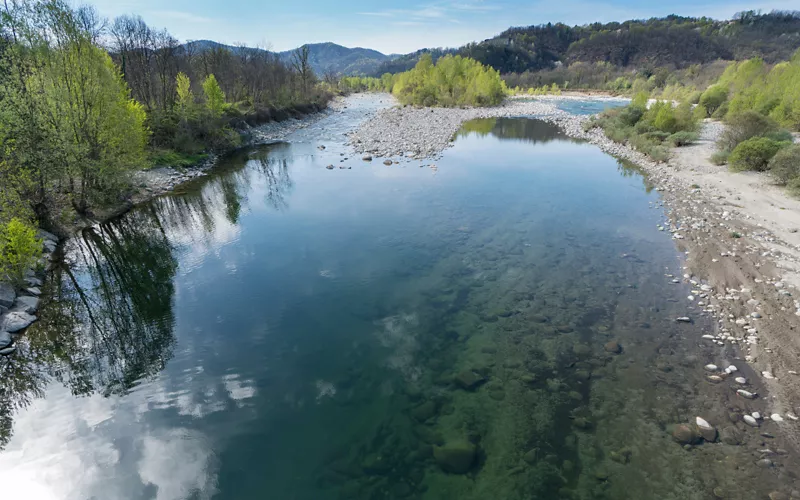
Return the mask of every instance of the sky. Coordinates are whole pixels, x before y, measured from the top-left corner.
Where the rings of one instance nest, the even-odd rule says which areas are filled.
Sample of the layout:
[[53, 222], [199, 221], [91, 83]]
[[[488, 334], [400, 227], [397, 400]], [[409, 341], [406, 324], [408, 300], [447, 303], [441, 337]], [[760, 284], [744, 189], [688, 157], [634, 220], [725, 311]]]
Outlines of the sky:
[[98, 8], [101, 14], [111, 18], [124, 14], [139, 14], [150, 26], [167, 29], [181, 41], [207, 39], [229, 44], [242, 43], [252, 46], [257, 45], [279, 51], [292, 49], [307, 43], [332, 42], [349, 47], [367, 47], [386, 53], [406, 53], [427, 47], [456, 47], [472, 41], [482, 41], [512, 26], [524, 26], [560, 21], [571, 25], [653, 17], [674, 14], [728, 19], [741, 10], [795, 10], [800, 6], [796, 0], [674, 0], [669, 2], [644, 0], [610, 0], [600, 1], [578, 0], [434, 0], [427, 1], [403, 0], [126, 0], [86, 0]]

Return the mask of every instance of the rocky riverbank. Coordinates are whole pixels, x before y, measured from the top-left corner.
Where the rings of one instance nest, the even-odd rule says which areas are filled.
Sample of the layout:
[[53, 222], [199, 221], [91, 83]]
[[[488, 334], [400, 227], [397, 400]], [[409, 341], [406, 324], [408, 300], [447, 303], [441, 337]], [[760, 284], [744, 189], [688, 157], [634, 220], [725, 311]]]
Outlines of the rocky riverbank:
[[[600, 129], [583, 130], [588, 117], [572, 115], [558, 109], [552, 99], [510, 100], [498, 107], [478, 109], [457, 109], [398, 107], [382, 110], [349, 136], [349, 143], [357, 152], [377, 158], [422, 161], [439, 158], [464, 122], [476, 118], [532, 116], [557, 125], [570, 136], [588, 141], [613, 156], [632, 162], [648, 174], [647, 180], [663, 195], [661, 203], [667, 216], [660, 228], [671, 233], [678, 247], [686, 256], [683, 276], [664, 276], [667, 282], [687, 282], [694, 288], [686, 303], [687, 314], [680, 320], [691, 322], [704, 316], [714, 318], [717, 324], [716, 333], [701, 335], [698, 330], [696, 341], [708, 364], [725, 368], [736, 363], [747, 363], [758, 376], [746, 380], [720, 368], [707, 375], [709, 383], [729, 385], [731, 396], [724, 402], [737, 421], [766, 427], [771, 431], [781, 431], [795, 446], [800, 445], [800, 360], [800, 337], [797, 332], [800, 303], [795, 285], [800, 283], [800, 241], [796, 241], [800, 220], [800, 204], [778, 191], [762, 177], [728, 173], [723, 167], [716, 167], [707, 162], [721, 125], [711, 122], [704, 124], [703, 136], [697, 145], [673, 151], [672, 160], [659, 164], [629, 147], [610, 141]], [[744, 199], [745, 186], [754, 193]]]
[[43, 254], [37, 270], [29, 270], [26, 274], [23, 286], [15, 287], [8, 283], [0, 282], [0, 357], [10, 356], [16, 351], [15, 340], [24, 330], [38, 319], [36, 315], [38, 311], [46, 270], [50, 268], [50, 264], [56, 257], [56, 253], [59, 241], [58, 237], [45, 231], [39, 231], [38, 237], [43, 240]]

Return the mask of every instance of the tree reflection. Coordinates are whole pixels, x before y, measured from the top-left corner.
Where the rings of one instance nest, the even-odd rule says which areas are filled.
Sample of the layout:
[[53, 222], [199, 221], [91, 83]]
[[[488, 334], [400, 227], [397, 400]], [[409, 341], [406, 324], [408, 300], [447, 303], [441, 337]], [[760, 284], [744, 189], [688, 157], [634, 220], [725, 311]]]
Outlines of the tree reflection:
[[557, 140], [565, 140], [579, 142], [569, 137], [557, 126], [540, 120], [528, 118], [489, 118], [485, 119], [477, 119], [466, 122], [457, 135], [462, 136], [468, 136], [473, 133], [482, 136], [491, 135], [500, 139], [517, 140], [534, 143], [545, 143]]
[[294, 185], [290, 175], [288, 144], [258, 149], [254, 155], [242, 154], [229, 158], [216, 174], [187, 186], [183, 194], [157, 198], [114, 221], [83, 231], [72, 240], [65, 261], [54, 269], [48, 279], [38, 322], [17, 343], [17, 352], [12, 356], [0, 357], [0, 450], [11, 438], [14, 412], [44, 394], [45, 387], [53, 380], [60, 382], [76, 396], [99, 393], [105, 396], [126, 394], [142, 380], [157, 375], [172, 357], [175, 343], [173, 302], [175, 277], [178, 267], [175, 244], [191, 245], [200, 241], [213, 243], [218, 224], [224, 221], [234, 226], [238, 223], [254, 185], [266, 185], [266, 203], [275, 210], [288, 208], [288, 196]]

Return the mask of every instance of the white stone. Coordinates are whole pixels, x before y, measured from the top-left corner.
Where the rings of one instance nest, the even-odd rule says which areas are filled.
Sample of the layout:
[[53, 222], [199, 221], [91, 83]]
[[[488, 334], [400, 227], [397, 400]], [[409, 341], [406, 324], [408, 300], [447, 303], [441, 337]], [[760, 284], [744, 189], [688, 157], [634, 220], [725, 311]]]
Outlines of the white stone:
[[741, 384], [743, 385], [747, 383], [746, 379], [743, 377], [737, 377], [733, 380], [739, 384]]
[[711, 372], [714, 372], [718, 370], [718, 368], [716, 365], [712, 364], [708, 364], [704, 366], [704, 369]]
[[758, 427], [759, 425], [756, 419], [749, 415], [744, 415], [743, 418], [744, 422], [749, 425], [753, 427]]
[[785, 420], [779, 415], [780, 414], [775, 413], [770, 416], [770, 419], [776, 422], [781, 422]]
[[759, 412], [752, 412], [751, 415], [754, 418], [758, 420], [761, 419], [761, 416]]
[[742, 389], [738, 389], [736, 392], [741, 396], [747, 399], [754, 399], [758, 396], [757, 395], [748, 391]]
[[762, 376], [767, 379], [775, 379], [774, 375], [771, 372], [767, 371], [762, 371]]
[[713, 430], [714, 428], [704, 419], [698, 416], [696, 418], [696, 423], [699, 428], [705, 430]]

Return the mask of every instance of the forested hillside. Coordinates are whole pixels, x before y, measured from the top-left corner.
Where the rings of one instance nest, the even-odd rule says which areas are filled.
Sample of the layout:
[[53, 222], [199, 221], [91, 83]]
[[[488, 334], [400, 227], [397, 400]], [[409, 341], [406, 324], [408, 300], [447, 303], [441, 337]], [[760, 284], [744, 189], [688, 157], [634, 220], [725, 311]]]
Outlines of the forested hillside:
[[[668, 66], [679, 68], [721, 60], [742, 60], [754, 57], [761, 57], [768, 62], [787, 60], [800, 45], [800, 12], [775, 11], [764, 15], [751, 11], [738, 14], [733, 20], [725, 21], [677, 16], [609, 23], [597, 23], [581, 26], [569, 26], [561, 23], [511, 28], [493, 38], [477, 43], [469, 44], [453, 51], [491, 66], [504, 74], [549, 69], [576, 63], [607, 63], [616, 67], [654, 68]], [[409, 69], [426, 51], [419, 51], [382, 66], [377, 72]]]
[[[349, 48], [332, 43], [307, 44], [309, 52], [309, 63], [316, 74], [323, 75], [332, 73], [339, 75], [372, 75], [382, 63], [389, 61], [390, 57], [374, 50], [357, 47]], [[290, 63], [295, 51], [292, 50], [278, 53], [280, 59], [286, 63]]]

